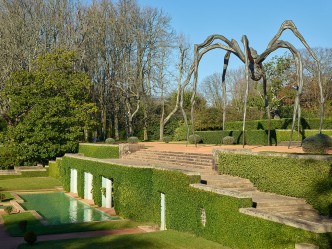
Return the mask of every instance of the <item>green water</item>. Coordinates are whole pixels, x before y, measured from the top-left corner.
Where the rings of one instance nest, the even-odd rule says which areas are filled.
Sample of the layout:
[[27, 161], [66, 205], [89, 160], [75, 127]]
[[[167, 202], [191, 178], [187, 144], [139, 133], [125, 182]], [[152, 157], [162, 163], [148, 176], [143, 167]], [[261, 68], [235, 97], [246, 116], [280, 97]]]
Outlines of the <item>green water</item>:
[[76, 223], [96, 221], [115, 220], [120, 218], [116, 217], [111, 217], [106, 214], [87, 205], [73, 198], [66, 195], [62, 192], [54, 192], [50, 193], [28, 194], [21, 194], [20, 196], [25, 202], [21, 204], [25, 210], [36, 210], [49, 224], [53, 225], [71, 223]]

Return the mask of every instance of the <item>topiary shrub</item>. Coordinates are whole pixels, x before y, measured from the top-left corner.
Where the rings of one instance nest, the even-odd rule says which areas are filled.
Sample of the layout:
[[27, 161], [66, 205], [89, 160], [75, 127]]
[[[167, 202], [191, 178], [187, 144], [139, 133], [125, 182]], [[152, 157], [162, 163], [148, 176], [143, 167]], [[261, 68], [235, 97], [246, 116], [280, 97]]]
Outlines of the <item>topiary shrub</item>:
[[222, 141], [224, 143], [222, 144], [229, 145], [233, 145], [235, 141], [234, 139], [235, 138], [231, 136], [227, 136], [225, 137], [224, 137]]
[[25, 233], [24, 236], [24, 240], [30, 245], [34, 244], [35, 243], [37, 239], [37, 235], [36, 233], [32, 231], [29, 231]]
[[105, 141], [105, 143], [110, 144], [114, 144], [115, 143], [115, 139], [111, 138], [107, 138]]
[[305, 153], [318, 154], [326, 154], [328, 149], [331, 148], [332, 148], [332, 138], [327, 135], [323, 134], [315, 134], [317, 135], [310, 136], [304, 139], [302, 143], [302, 148]]
[[139, 142], [138, 138], [133, 136], [128, 138], [127, 142], [131, 144], [135, 144]]
[[171, 140], [171, 138], [167, 136], [163, 137], [163, 140], [165, 143], [169, 143]]
[[4, 211], [8, 214], [10, 214], [12, 212], [13, 208], [12, 206], [5, 206]]
[[189, 143], [192, 144], [198, 143], [202, 143], [202, 139], [199, 135], [195, 134], [196, 135], [190, 135], [189, 138]]

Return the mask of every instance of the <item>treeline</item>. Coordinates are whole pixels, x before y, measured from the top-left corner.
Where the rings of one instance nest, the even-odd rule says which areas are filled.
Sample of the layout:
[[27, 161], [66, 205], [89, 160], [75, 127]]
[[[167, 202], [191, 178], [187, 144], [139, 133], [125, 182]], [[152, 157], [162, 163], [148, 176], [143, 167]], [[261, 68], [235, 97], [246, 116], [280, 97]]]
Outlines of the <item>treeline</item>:
[[[29, 72], [33, 69], [36, 58], [59, 50], [66, 51], [74, 51], [76, 55], [75, 70], [86, 73], [92, 81], [91, 95], [93, 102], [99, 107], [93, 117], [98, 125], [88, 135], [89, 139], [96, 138], [102, 140], [108, 137], [119, 139], [132, 135], [139, 130], [144, 130], [143, 138], [148, 139], [149, 126], [155, 121], [159, 123], [166, 118], [168, 113], [166, 97], [170, 94], [169, 89], [176, 89], [188, 66], [188, 58], [191, 50], [182, 35], [177, 35], [170, 24], [170, 18], [160, 10], [154, 8], [139, 6], [134, 0], [125, 0], [113, 1], [109, 0], [95, 1], [89, 5], [77, 0], [61, 0], [57, 1], [39, 0], [32, 1], [10, 0], [0, 0], [0, 92], [4, 90], [12, 73], [22, 70]], [[10, 104], [2, 97], [0, 107], [1, 117], [5, 119], [9, 125], [8, 114]]]
[[[88, 127], [83, 124], [85, 133], [81, 140], [105, 140], [108, 136], [118, 140], [133, 135], [145, 140], [158, 139], [164, 134], [169, 135], [183, 122], [181, 105], [190, 117], [190, 83], [184, 81], [190, 69], [192, 49], [182, 34], [176, 34], [171, 25], [170, 18], [161, 10], [155, 8], [139, 6], [135, 0], [106, 0], [94, 1], [90, 4], [77, 0], [36, 0], [32, 1], [12, 0], [0, 0], [0, 93], [4, 94], [13, 73], [23, 71], [36, 73], [35, 62], [37, 58], [60, 51], [74, 52], [75, 56], [72, 70], [88, 75], [92, 82], [89, 93], [89, 102], [96, 104], [95, 112], [89, 111], [89, 119], [94, 120]], [[295, 92], [292, 88], [296, 85], [297, 78], [293, 61], [289, 55], [272, 58], [265, 66], [268, 79], [270, 104], [274, 117], [287, 118], [291, 117]], [[200, 89], [196, 104], [195, 126], [197, 130], [220, 129], [222, 121], [221, 75], [217, 73], [199, 82]], [[306, 51], [301, 51], [305, 70], [305, 85], [301, 100], [303, 117], [319, 117], [319, 91], [317, 83], [317, 74], [314, 62]], [[227, 121], [242, 120], [245, 85], [244, 69], [229, 70], [227, 77]], [[332, 49], [320, 49], [314, 49], [322, 64], [322, 78], [326, 106], [325, 117], [331, 116], [332, 104]], [[261, 82], [251, 82], [248, 103], [248, 119], [265, 119], [265, 115], [262, 86]], [[10, 99], [2, 97], [0, 101], [0, 117], [10, 126], [15, 126], [16, 122], [10, 114]]]

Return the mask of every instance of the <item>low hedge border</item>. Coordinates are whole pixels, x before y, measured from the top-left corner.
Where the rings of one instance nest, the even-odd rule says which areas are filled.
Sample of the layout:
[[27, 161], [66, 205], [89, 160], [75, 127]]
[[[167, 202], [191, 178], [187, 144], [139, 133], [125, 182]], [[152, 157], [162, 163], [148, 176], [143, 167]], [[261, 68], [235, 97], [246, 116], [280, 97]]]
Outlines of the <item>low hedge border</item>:
[[[257, 154], [246, 154], [222, 152], [218, 154], [218, 168], [220, 173], [233, 175], [249, 179], [259, 190], [269, 192], [296, 197], [303, 198], [323, 215], [332, 215], [332, 183], [331, 174], [332, 160], [317, 160], [310, 156], [300, 155], [302, 156], [290, 155], [288, 158], [286, 154], [275, 155], [263, 155], [263, 153]], [[321, 158], [332, 159], [329, 157], [316, 157]]]
[[46, 168], [46, 171], [23, 171], [22, 170], [21, 175], [0, 175], [0, 180], [5, 179], [19, 178], [32, 177], [48, 177], [49, 175], [49, 170], [50, 169]]
[[[76, 158], [72, 156], [66, 156], [62, 159], [60, 170], [65, 190], [69, 191], [70, 179], [70, 168], [78, 169], [78, 185], [80, 198], [84, 196], [83, 172], [90, 172], [93, 176], [93, 193], [95, 203], [101, 205], [101, 177], [103, 176], [113, 180], [113, 194], [116, 212], [121, 216], [139, 221], [147, 221], [160, 224], [160, 194], [164, 193], [166, 197], [166, 224], [167, 228], [191, 233], [233, 248], [256, 248], [294, 248], [295, 243], [305, 242], [317, 244], [322, 248], [329, 248], [329, 237], [324, 234], [316, 234], [269, 221], [241, 214], [237, 211], [242, 207], [251, 207], [252, 203], [251, 199], [239, 199], [204, 191], [190, 187], [189, 184], [199, 182], [199, 176], [191, 176], [185, 175], [180, 172], [161, 170], [150, 168], [140, 168], [121, 166], [91, 159]], [[201, 223], [201, 208], [205, 209], [207, 222], [205, 227]], [[256, 235], [259, 230], [259, 236]]]
[[108, 158], [119, 158], [119, 146], [117, 145], [103, 144], [96, 144], [80, 143], [79, 145], [79, 149], [78, 153], [84, 154], [84, 156], [103, 159]]

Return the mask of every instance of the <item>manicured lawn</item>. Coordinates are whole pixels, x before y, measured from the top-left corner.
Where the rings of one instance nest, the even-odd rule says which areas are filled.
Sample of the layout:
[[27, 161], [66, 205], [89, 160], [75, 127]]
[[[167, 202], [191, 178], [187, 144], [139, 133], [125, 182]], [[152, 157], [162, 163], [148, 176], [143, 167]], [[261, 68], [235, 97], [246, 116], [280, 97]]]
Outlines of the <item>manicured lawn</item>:
[[23, 177], [25, 178], [20, 178], [4, 179], [0, 180], [0, 191], [4, 191], [23, 190], [30, 190], [47, 189], [54, 188], [62, 185], [60, 181], [54, 178], [48, 177], [32, 177], [34, 178], [28, 177]]
[[40, 223], [33, 215], [28, 212], [26, 213], [21, 213], [8, 215], [6, 214], [1, 217], [3, 217], [6, 229], [11, 236], [23, 236], [24, 232], [22, 232], [19, 226], [19, 222], [23, 220], [27, 220], [27, 231], [34, 231], [38, 234], [48, 234], [61, 233], [80, 232], [85, 231], [104, 230], [137, 227], [140, 223], [127, 220], [123, 220], [108, 222], [95, 222], [71, 224], [55, 225], [45, 226]]
[[[217, 243], [200, 238], [187, 233], [179, 232], [171, 230], [166, 231], [140, 234], [126, 235], [117, 235], [101, 237], [73, 239], [56, 241], [39, 242], [37, 241], [33, 248], [37, 249], [51, 248], [64, 249], [90, 249], [101, 248], [124, 249], [230, 249]], [[32, 248], [30, 245], [22, 244], [18, 249]]]

